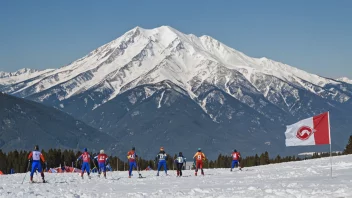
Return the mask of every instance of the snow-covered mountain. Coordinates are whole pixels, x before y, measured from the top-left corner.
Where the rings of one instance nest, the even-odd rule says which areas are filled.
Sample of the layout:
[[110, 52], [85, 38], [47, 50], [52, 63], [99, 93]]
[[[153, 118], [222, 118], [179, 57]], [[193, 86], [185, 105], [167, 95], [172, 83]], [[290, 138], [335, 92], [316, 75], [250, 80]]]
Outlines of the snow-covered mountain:
[[14, 72], [4, 72], [0, 71], [0, 84], [3, 85], [9, 85], [14, 84], [18, 82], [22, 82], [29, 79], [33, 78], [46, 73], [53, 70], [54, 69], [49, 69], [40, 71], [38, 70], [26, 68], [24, 68]]
[[[17, 96], [54, 106], [108, 133], [127, 137], [126, 131], [131, 130], [130, 125], [133, 120], [124, 120], [125, 116], [139, 113], [141, 123], [151, 116], [152, 107], [160, 113], [165, 113], [163, 106], [175, 108], [170, 112], [180, 109], [187, 111], [177, 104], [187, 104], [193, 108], [202, 110], [196, 116], [203, 114], [209, 118], [213, 125], [205, 134], [209, 138], [214, 131], [226, 131], [230, 137], [233, 133], [234, 126], [238, 127], [244, 132], [251, 135], [238, 134], [237, 140], [249, 141], [252, 136], [262, 141], [262, 145], [257, 147], [273, 145], [273, 141], [283, 137], [284, 125], [315, 114], [328, 110], [337, 115], [346, 115], [343, 120], [336, 120], [336, 126], [342, 134], [341, 123], [352, 117], [347, 113], [352, 109], [352, 85], [344, 81], [327, 78], [306, 72], [291, 66], [265, 58], [253, 58], [231, 48], [209, 36], [186, 35], [168, 26], [164, 26], [149, 30], [138, 27], [134, 28], [117, 39], [98, 48], [87, 55], [68, 65], [54, 70], [36, 71], [20, 77], [4, 77], [0, 79], [0, 91]], [[158, 127], [162, 122], [157, 123], [154, 119], [144, 125], [133, 130], [140, 131], [147, 125], [154, 125], [150, 130], [160, 132]], [[142, 111], [140, 106], [149, 102], [153, 105]], [[125, 114], [115, 117], [114, 109], [125, 112]], [[278, 136], [272, 135], [265, 141], [268, 131], [274, 131]], [[163, 117], [170, 122], [177, 123], [181, 120], [173, 120], [169, 117]], [[102, 116], [109, 108], [112, 112], [110, 116]], [[184, 122], [194, 123], [199, 121], [190, 119]], [[206, 139], [203, 143], [207, 145], [211, 139]], [[177, 128], [168, 134], [176, 133]], [[247, 148], [254, 149], [254, 145]], [[340, 138], [348, 139], [342, 135]], [[200, 128], [193, 130], [205, 130]], [[198, 126], [203, 126], [201, 122]]]
[[38, 71], [38, 70], [26, 68], [22, 68], [24, 69], [21, 69], [15, 72], [4, 72], [0, 71], [0, 78], [6, 78], [16, 76], [24, 75], [28, 74], [27, 75]]
[[346, 77], [341, 77], [343, 78], [339, 78], [336, 80], [344, 82], [351, 84], [352, 84], [352, 80], [350, 80], [350, 79]]
[[[193, 35], [186, 35], [168, 26], [163, 26], [155, 29], [148, 30], [137, 27], [129, 31], [119, 38], [93, 51], [86, 56], [60, 69], [40, 71], [25, 69], [3, 77], [1, 83], [8, 82], [6, 77], [21, 76], [21, 78], [12, 79], [11, 84], [4, 92], [23, 97], [27, 97], [37, 93], [39, 101], [44, 101], [52, 95], [57, 95], [58, 100], [62, 101], [87, 90], [109, 91], [110, 93], [105, 95], [103, 101], [95, 104], [97, 106], [110, 100], [119, 94], [138, 85], [156, 83], [165, 80], [169, 80], [186, 90], [193, 99], [198, 95], [194, 92], [201, 83], [208, 82], [222, 87], [223, 91], [239, 99], [243, 89], [231, 90], [229, 84], [242, 84], [247, 83], [249, 91], [268, 97], [271, 87], [272, 80], [286, 82], [326, 98], [330, 98], [340, 102], [344, 102], [350, 99], [350, 95], [335, 89], [327, 90], [322, 87], [328, 84], [341, 84], [337, 81], [321, 77], [266, 58], [252, 58], [223, 44], [208, 36], [197, 37]], [[269, 77], [267, 86], [263, 87], [261, 80]], [[242, 77], [241, 82], [236, 82], [235, 74]], [[62, 91], [52, 91], [48, 93], [47, 90], [64, 90]]]

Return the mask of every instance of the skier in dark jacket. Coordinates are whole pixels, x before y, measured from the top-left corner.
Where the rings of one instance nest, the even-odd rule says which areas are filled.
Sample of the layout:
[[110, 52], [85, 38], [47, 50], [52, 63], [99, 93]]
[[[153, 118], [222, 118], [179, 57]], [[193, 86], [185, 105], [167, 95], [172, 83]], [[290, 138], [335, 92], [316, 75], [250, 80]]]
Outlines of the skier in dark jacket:
[[176, 161], [174, 161], [176, 165], [177, 169], [177, 176], [180, 176], [181, 178], [182, 174], [182, 168], [183, 166], [186, 162], [186, 157], [185, 159], [182, 153], [183, 152], [179, 152], [178, 158], [177, 156], [175, 160]]

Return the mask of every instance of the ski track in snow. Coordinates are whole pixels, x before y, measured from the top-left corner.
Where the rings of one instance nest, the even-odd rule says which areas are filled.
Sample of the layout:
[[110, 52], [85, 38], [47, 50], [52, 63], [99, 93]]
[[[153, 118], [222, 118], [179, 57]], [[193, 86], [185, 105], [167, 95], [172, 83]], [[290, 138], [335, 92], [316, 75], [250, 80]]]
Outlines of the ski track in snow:
[[[147, 178], [138, 179], [138, 173], [134, 170], [134, 175], [131, 179], [127, 178], [128, 173], [124, 171], [120, 172], [107, 172], [108, 179], [98, 178], [96, 174], [92, 173], [92, 180], [86, 178], [82, 180], [78, 173], [46, 174], [47, 184], [37, 183], [29, 184], [29, 175], [27, 175], [25, 182], [21, 184], [24, 174], [6, 175], [0, 177], [0, 197], [73, 197], [77, 198], [86, 197], [183, 197], [264, 197], [266, 198], [275, 197], [295, 198], [298, 197], [315, 197], [319, 198], [328, 197], [352, 197], [352, 155], [348, 156], [333, 157], [333, 178], [330, 177], [330, 169], [329, 158], [320, 159], [244, 168], [243, 171], [236, 170], [232, 172], [227, 169], [205, 169], [205, 176], [193, 176], [194, 172], [190, 170], [184, 171], [183, 175], [188, 177], [177, 178], [174, 171], [169, 171], [170, 176], [165, 176], [162, 171], [160, 177], [155, 177], [156, 171], [141, 171], [141, 174]], [[39, 174], [34, 176], [34, 180], [40, 181]]]

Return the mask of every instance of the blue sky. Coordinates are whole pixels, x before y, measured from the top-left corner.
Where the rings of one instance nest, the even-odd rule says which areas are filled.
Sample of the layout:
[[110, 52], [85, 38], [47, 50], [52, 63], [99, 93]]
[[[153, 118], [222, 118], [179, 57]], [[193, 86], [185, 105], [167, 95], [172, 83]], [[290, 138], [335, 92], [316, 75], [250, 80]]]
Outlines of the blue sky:
[[280, 0], [234, 1], [180, 0], [174, 1], [157, 0], [145, 1], [115, 1], [111, 0], [97, 1], [44, 1], [0, 0], [0, 71], [13, 71], [25, 67], [41, 69], [48, 68], [57, 68], [67, 64], [85, 55], [96, 48], [120, 36], [125, 32], [137, 26], [145, 28], [152, 28], [164, 25], [169, 25], [185, 33], [192, 33], [199, 36], [204, 35], [209, 35], [226, 44], [253, 57], [267, 57], [323, 76], [334, 77], [346, 76], [352, 79], [352, 64], [350, 60], [352, 53], [352, 1], [346, 0], [333, 1], [321, 0], [307, 0], [285, 1]]

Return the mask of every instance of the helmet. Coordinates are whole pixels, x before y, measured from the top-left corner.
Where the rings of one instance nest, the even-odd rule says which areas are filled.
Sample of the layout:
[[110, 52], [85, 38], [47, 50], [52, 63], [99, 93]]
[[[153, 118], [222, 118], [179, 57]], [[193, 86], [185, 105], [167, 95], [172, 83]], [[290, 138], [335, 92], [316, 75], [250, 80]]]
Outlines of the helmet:
[[198, 151], [201, 151], [201, 148], [198, 148]]
[[34, 150], [38, 151], [39, 150], [39, 146], [37, 145], [35, 145]]
[[84, 148], [84, 152], [87, 152], [87, 148]]
[[132, 147], [132, 150], [135, 151], [135, 147]]
[[100, 150], [100, 154], [104, 154], [104, 150]]
[[164, 147], [160, 147], [160, 150], [163, 151], [164, 149]]

